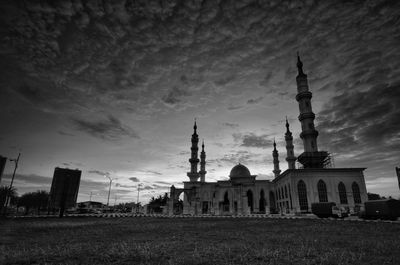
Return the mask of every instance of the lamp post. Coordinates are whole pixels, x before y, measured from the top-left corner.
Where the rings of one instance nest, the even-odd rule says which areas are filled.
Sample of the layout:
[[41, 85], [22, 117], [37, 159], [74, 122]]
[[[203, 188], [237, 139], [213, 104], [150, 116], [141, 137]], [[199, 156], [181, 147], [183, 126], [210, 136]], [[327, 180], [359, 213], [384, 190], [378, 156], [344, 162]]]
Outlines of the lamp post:
[[107, 203], [107, 208], [109, 205], [109, 201], [111, 189], [112, 181], [115, 180], [108, 175], [103, 176], [107, 178], [108, 178], [110, 182], [109, 185], [109, 189]]
[[17, 158], [15, 159], [10, 159], [8, 160], [15, 163], [15, 165], [11, 181], [8, 191], [7, 191], [5, 203], [4, 215], [6, 215], [7, 209], [7, 207], [10, 201], [11, 189], [12, 191], [16, 170], [17, 170], [20, 157], [21, 153], [19, 153]]
[[136, 212], [137, 214], [139, 211], [139, 196], [140, 188], [142, 185], [143, 184], [138, 184], [137, 189], [137, 193], [138, 191], [137, 195], [137, 199]]

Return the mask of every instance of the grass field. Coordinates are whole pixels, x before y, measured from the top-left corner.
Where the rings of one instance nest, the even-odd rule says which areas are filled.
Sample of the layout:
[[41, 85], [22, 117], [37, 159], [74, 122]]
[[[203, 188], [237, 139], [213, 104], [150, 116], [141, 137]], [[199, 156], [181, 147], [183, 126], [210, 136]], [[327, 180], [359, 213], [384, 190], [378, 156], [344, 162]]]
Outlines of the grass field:
[[62, 219], [34, 219], [0, 220], [0, 264], [380, 264], [400, 264], [400, 225], [387, 223], [346, 222], [312, 219], [236, 219], [212, 218], [208, 219], [188, 218], [183, 219], [153, 218], [66, 218]]

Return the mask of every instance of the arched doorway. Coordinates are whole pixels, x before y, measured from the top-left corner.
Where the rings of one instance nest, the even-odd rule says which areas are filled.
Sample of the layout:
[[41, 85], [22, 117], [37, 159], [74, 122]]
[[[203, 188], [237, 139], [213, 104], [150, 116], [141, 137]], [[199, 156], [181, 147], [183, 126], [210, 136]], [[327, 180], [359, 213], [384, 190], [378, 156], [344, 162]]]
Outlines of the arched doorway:
[[353, 182], [352, 187], [352, 189], [354, 201], [355, 204], [361, 204], [361, 196], [359, 186], [356, 182]]
[[328, 202], [327, 189], [325, 182], [323, 180], [319, 180], [317, 184], [318, 194], [319, 198], [319, 202]]
[[339, 195], [341, 205], [342, 204], [348, 204], [346, 188], [343, 182], [340, 182], [338, 185]]
[[183, 202], [185, 198], [185, 195], [187, 198], [187, 194], [185, 194], [185, 191], [181, 190], [183, 191], [179, 191], [176, 197], [177, 198], [170, 198], [174, 200], [173, 203], [173, 214], [175, 215], [179, 215], [183, 213]]
[[248, 206], [250, 209], [251, 214], [253, 211], [253, 194], [251, 190], [249, 190], [247, 192], [247, 196]]
[[270, 191], [269, 193], [270, 209], [270, 213], [276, 213], [276, 207], [275, 196], [273, 191]]
[[261, 213], [265, 213], [266, 210], [265, 207], [266, 202], [265, 197], [264, 190], [262, 189], [260, 193], [259, 206], [259, 210]]
[[305, 182], [302, 180], [301, 179], [298, 183], [297, 187], [298, 189], [298, 196], [300, 208], [301, 212], [308, 212], [308, 206], [307, 191]]
[[224, 199], [222, 203], [222, 211], [225, 212], [229, 212], [230, 210], [230, 204], [228, 192], [226, 191], [224, 195]]

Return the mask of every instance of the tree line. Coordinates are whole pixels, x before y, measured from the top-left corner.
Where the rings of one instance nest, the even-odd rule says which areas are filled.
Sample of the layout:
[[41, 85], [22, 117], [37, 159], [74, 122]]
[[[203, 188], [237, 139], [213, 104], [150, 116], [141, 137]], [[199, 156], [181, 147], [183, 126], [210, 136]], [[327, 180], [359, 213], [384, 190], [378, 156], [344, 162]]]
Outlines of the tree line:
[[9, 187], [1, 186], [0, 189], [0, 212], [3, 212], [7, 196], [9, 196], [9, 205], [17, 207], [17, 211], [20, 207], [24, 207], [24, 215], [28, 214], [32, 210], [37, 212], [38, 216], [41, 211], [47, 210], [49, 200], [50, 196], [48, 191], [42, 190], [38, 190], [34, 192], [29, 192], [22, 195], [19, 197], [15, 188], [9, 189]]

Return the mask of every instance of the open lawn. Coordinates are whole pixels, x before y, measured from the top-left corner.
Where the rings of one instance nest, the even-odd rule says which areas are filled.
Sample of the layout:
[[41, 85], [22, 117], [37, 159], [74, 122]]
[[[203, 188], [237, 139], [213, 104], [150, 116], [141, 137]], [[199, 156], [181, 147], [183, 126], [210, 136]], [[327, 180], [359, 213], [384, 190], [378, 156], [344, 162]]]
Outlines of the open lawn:
[[180, 219], [147, 218], [81, 218], [0, 220], [0, 264], [380, 264], [400, 264], [400, 224], [353, 222], [310, 219], [268, 219], [188, 218]]

